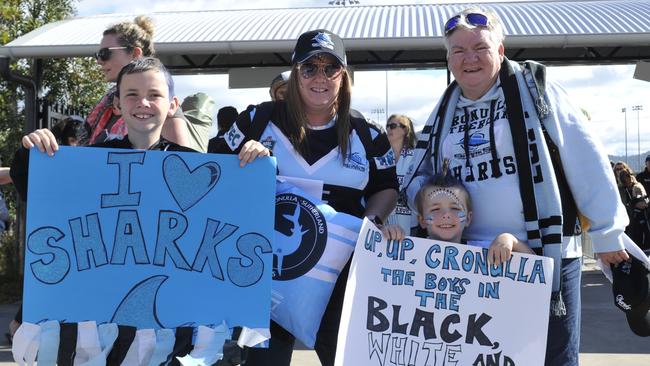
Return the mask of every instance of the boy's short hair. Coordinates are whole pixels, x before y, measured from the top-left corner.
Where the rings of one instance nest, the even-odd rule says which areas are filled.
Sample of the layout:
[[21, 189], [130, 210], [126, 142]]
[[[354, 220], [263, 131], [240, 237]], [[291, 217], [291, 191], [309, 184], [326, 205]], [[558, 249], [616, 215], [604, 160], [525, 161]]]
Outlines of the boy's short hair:
[[465, 193], [467, 198], [466, 207], [467, 211], [472, 211], [472, 202], [469, 193], [461, 180], [449, 174], [449, 160], [445, 159], [441, 170], [442, 171], [428, 178], [418, 191], [415, 197], [415, 202], [418, 213], [422, 215], [424, 195], [425, 191], [430, 188], [436, 188], [451, 189], [455, 188]]
[[116, 95], [120, 97], [120, 87], [123, 76], [129, 74], [142, 73], [148, 71], [157, 71], [163, 73], [168, 87], [169, 95], [170, 99], [174, 97], [174, 84], [172, 76], [168, 70], [159, 59], [152, 57], [144, 57], [142, 58], [138, 58], [125, 65], [120, 71], [117, 78]]

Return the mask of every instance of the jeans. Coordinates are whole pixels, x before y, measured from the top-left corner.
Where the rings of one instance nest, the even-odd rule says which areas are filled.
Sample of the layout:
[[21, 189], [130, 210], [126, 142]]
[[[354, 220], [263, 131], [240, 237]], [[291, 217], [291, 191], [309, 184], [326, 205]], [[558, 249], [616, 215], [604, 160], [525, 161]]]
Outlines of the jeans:
[[545, 366], [579, 366], [580, 327], [581, 321], [581, 258], [562, 259], [561, 278], [562, 276], [562, 294], [567, 313], [565, 316], [559, 317], [551, 315], [549, 321], [546, 353]]

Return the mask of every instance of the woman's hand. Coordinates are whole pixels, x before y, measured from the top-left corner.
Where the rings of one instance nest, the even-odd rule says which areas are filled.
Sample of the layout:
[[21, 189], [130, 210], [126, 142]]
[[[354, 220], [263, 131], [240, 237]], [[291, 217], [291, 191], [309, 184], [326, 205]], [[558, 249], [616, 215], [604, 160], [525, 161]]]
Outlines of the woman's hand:
[[23, 147], [29, 149], [35, 146], [41, 152], [46, 152], [49, 156], [53, 156], [55, 151], [57, 151], [59, 147], [55, 137], [50, 130], [46, 129], [39, 129], [21, 138]]
[[250, 140], [244, 144], [238, 156], [240, 163], [240, 167], [243, 167], [257, 158], [265, 156], [270, 156], [270, 151], [259, 142], [254, 140]]

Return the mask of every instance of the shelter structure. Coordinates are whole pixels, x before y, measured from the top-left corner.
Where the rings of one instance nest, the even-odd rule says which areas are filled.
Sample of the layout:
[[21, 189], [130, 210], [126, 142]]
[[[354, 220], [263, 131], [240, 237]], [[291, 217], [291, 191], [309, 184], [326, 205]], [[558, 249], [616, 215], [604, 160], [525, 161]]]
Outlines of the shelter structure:
[[[149, 14], [154, 20], [156, 28], [154, 39], [158, 55], [174, 74], [230, 73], [230, 87], [246, 87], [261, 86], [290, 64], [291, 51], [298, 36], [306, 30], [323, 28], [339, 34], [344, 40], [348, 53], [348, 63], [354, 70], [421, 68], [442, 68], [446, 67], [444, 43], [443, 24], [449, 17], [469, 5], [464, 3], [376, 6], [330, 6], [311, 8], [279, 9], [182, 11]], [[650, 0], [585, 0], [581, 1], [547, 1], [482, 3], [481, 7], [492, 9], [502, 18], [506, 35], [506, 55], [515, 60], [533, 59], [549, 64], [629, 64], [650, 58]], [[112, 24], [134, 18], [135, 14], [112, 14], [72, 18], [49, 24], [0, 47], [0, 72], [7, 78], [38, 87], [39, 70], [30, 82], [9, 73], [7, 58], [30, 58], [37, 61], [44, 58], [91, 56], [97, 49], [103, 30]]]

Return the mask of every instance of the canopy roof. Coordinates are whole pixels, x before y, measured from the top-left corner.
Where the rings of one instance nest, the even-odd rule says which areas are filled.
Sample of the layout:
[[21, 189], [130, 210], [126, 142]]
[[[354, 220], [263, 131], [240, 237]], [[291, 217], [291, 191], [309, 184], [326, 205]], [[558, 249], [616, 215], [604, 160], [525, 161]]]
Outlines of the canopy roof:
[[[209, 72], [224, 72], [231, 68], [289, 65], [291, 52], [298, 35], [307, 30], [323, 28], [338, 34], [344, 39], [348, 53], [348, 62], [357, 69], [403, 67], [441, 67], [445, 62], [442, 26], [449, 17], [468, 6], [468, 4], [425, 4], [385, 6], [335, 6], [315, 8], [200, 11], [152, 13], [156, 29], [154, 41], [158, 55], [168, 67], [178, 73]], [[512, 60], [534, 59], [548, 63], [575, 64], [630, 63], [640, 59], [650, 59], [650, 0], [609, 1], [559, 1], [483, 3], [481, 7], [493, 9], [503, 20], [506, 36], [506, 53]], [[15, 58], [35, 58], [89, 56], [96, 51], [104, 29], [117, 22], [134, 19], [135, 14], [114, 14], [74, 18], [48, 24], [0, 48], [0, 56]]]

